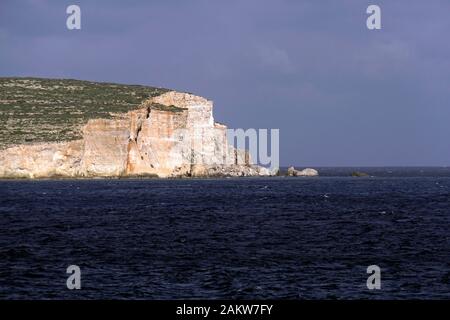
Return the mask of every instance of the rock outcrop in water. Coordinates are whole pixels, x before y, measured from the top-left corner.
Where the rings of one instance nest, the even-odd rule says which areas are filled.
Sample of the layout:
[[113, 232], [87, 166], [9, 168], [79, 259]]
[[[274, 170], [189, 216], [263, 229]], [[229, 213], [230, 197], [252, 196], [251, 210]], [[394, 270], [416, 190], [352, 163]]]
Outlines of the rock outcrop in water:
[[319, 174], [317, 170], [311, 168], [307, 168], [302, 170], [297, 170], [293, 167], [292, 166], [288, 168], [287, 173], [288, 176], [318, 176]]
[[226, 126], [215, 122], [212, 113], [213, 105], [210, 100], [190, 94], [170, 91], [145, 101], [134, 110], [115, 115], [114, 119], [91, 119], [82, 127], [82, 139], [64, 142], [45, 142], [10, 146], [0, 151], [0, 178], [88, 177], [152, 176], [163, 177], [204, 176], [241, 176], [270, 175], [269, 170], [252, 164], [249, 154], [244, 150], [238, 150], [228, 143], [226, 135]]
[[351, 176], [354, 177], [368, 177], [369, 175], [367, 173], [358, 171], [355, 171], [351, 173]]

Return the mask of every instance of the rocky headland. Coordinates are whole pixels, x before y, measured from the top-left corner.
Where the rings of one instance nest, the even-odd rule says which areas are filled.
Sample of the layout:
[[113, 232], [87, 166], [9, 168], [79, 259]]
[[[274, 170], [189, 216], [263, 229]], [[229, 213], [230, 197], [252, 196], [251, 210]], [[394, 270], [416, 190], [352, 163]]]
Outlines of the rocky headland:
[[115, 177], [190, 177], [225, 176], [270, 176], [269, 169], [252, 164], [248, 151], [236, 149], [228, 143], [226, 133], [227, 127], [214, 121], [212, 101], [196, 95], [159, 88], [101, 83], [73, 80], [58, 80], [27, 78], [0, 78], [0, 178], [45, 178], [66, 177], [70, 178]]

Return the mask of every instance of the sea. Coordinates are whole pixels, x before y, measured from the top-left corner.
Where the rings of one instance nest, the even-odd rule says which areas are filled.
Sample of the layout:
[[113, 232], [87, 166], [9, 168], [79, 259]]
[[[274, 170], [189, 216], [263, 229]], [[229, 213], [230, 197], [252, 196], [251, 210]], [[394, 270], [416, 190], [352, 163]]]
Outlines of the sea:
[[[0, 180], [0, 299], [314, 299], [450, 299], [450, 168], [398, 168], [318, 168], [320, 177], [303, 177], [176, 179], [11, 180]], [[79, 266], [80, 289], [69, 289], [68, 280], [72, 275], [68, 266]], [[375, 276], [379, 287], [368, 286], [368, 281], [373, 284], [373, 266], [379, 270]], [[353, 171], [366, 172], [368, 177], [351, 177]]]

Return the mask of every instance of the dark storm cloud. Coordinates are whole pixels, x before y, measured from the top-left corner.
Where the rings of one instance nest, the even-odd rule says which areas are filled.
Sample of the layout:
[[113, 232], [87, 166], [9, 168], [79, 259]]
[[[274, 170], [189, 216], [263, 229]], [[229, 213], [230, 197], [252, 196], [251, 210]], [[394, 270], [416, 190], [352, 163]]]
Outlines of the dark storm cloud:
[[[197, 93], [215, 100], [215, 118], [233, 127], [280, 128], [282, 164], [315, 165], [448, 165], [450, 157], [449, 136], [450, 67], [448, 35], [450, 31], [450, 1], [427, 1], [293, 1], [47, 1], [41, 0], [13, 1], [0, 2], [0, 75], [58, 77], [157, 85]], [[368, 31], [365, 25], [366, 9], [369, 4], [379, 4], [382, 10], [382, 31]], [[70, 31], [65, 28], [66, 7], [71, 4], [79, 4], [82, 11], [82, 31]]]

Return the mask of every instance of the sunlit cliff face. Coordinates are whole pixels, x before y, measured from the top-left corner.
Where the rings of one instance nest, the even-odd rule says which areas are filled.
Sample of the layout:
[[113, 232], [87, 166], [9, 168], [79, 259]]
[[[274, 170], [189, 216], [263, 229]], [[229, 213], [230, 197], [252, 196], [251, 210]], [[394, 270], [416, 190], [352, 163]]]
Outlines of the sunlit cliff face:
[[244, 150], [238, 150], [228, 144], [226, 136], [226, 126], [214, 122], [212, 111], [213, 107], [212, 102], [204, 98], [190, 94], [171, 91], [145, 101], [134, 110], [116, 116], [112, 119], [90, 119], [83, 128], [81, 139], [68, 142], [21, 145], [0, 151], [0, 177], [7, 177], [98, 177], [121, 176], [156, 176], [160, 177], [185, 176], [233, 175], [269, 175], [265, 168], [251, 165], [249, 157]]

